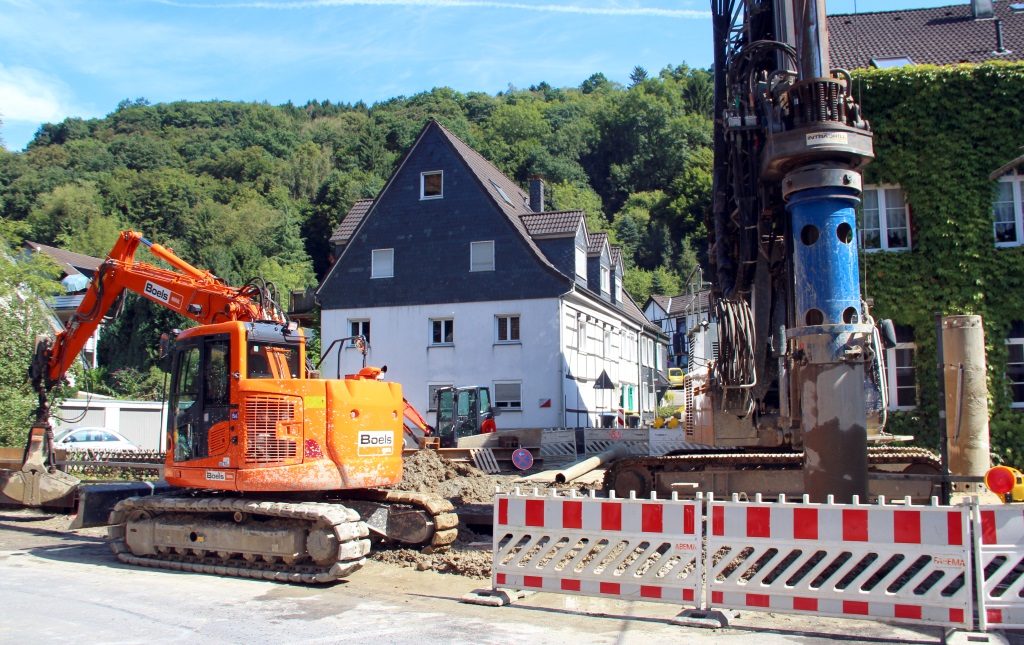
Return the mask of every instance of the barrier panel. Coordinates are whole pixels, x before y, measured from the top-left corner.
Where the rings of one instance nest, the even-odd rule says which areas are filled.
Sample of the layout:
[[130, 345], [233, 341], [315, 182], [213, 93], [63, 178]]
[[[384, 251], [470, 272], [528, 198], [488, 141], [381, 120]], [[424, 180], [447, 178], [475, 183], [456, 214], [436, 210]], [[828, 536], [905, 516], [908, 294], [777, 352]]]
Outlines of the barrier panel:
[[994, 625], [1001, 629], [1024, 628], [1024, 504], [1009, 504], [998, 506], [977, 506], [974, 515], [974, 538], [975, 568], [979, 593], [979, 626], [983, 631]]
[[492, 587], [669, 603], [698, 605], [702, 586], [702, 517], [700, 500], [629, 499], [581, 497], [573, 490], [570, 496], [559, 496], [553, 490], [551, 495], [498, 494], [495, 499]]
[[541, 437], [540, 454], [546, 464], [557, 462], [571, 462], [577, 459], [575, 430], [564, 428], [543, 429]]
[[647, 455], [649, 451], [649, 437], [647, 429], [613, 428], [615, 429], [587, 428], [584, 432], [584, 442], [586, 454], [590, 456], [596, 455], [621, 445], [626, 446], [630, 455]]
[[889, 505], [849, 505], [772, 502], [762, 502], [759, 497], [754, 502], [710, 501], [707, 508], [709, 525], [705, 561], [709, 607], [875, 619], [966, 628], [973, 626], [968, 507]]

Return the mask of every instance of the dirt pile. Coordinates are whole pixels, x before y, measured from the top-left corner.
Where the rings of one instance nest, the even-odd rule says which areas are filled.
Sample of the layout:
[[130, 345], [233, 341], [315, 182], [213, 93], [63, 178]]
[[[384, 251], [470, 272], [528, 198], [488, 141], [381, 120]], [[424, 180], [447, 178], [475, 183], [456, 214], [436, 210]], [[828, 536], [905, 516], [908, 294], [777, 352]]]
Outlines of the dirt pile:
[[[490, 475], [467, 463], [450, 461], [431, 450], [422, 450], [405, 459], [403, 478], [394, 488], [412, 492], [426, 493], [449, 499], [458, 511], [461, 506], [491, 504], [496, 490], [509, 491], [521, 482], [519, 476], [511, 474]], [[416, 549], [395, 548], [386, 544], [375, 544], [370, 558], [380, 561], [423, 570], [431, 570], [477, 578], [489, 578], [491, 574], [492, 538], [490, 534], [477, 534], [470, 528], [460, 524], [458, 539], [449, 549], [438, 553], [426, 553]], [[573, 483], [560, 486], [530, 482], [523, 485], [525, 491], [536, 489], [540, 492], [552, 487], [563, 489], [574, 488], [585, 491], [590, 486]]]
[[450, 461], [440, 456], [435, 450], [421, 450], [405, 460], [404, 465], [403, 480], [394, 488], [413, 492], [428, 493], [451, 500], [456, 507], [467, 504], [491, 503], [497, 487], [506, 489], [518, 478], [513, 475], [489, 475], [470, 464]]

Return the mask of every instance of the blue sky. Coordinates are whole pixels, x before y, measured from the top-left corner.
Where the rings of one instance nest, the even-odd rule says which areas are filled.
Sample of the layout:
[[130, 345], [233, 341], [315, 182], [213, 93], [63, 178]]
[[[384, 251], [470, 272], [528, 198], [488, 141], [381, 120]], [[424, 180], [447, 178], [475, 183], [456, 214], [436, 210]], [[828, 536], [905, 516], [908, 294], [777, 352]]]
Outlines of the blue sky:
[[[21, 150], [42, 122], [57, 122], [69, 116], [100, 117], [114, 110], [119, 100], [143, 97], [152, 102], [218, 99], [302, 104], [311, 99], [368, 103], [446, 85], [460, 91], [498, 92], [513, 86], [522, 88], [544, 81], [556, 87], [576, 86], [596, 71], [623, 83], [637, 64], [654, 74], [667, 65], [709, 66], [712, 58], [709, 1], [687, 0], [0, 0], [0, 137], [9, 150]], [[861, 12], [953, 4], [942, 0], [829, 0], [828, 13]]]

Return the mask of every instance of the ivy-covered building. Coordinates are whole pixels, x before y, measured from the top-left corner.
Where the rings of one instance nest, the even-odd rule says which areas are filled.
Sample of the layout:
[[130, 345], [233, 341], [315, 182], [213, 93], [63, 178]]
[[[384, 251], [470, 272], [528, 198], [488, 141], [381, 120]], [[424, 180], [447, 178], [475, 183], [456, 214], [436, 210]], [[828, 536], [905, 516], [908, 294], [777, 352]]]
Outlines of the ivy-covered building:
[[876, 318], [891, 318], [896, 325], [898, 343], [886, 356], [891, 402], [890, 428], [895, 434], [911, 434], [935, 448], [940, 433], [936, 315], [981, 314], [985, 327], [990, 387], [991, 439], [996, 458], [1018, 466], [1024, 465], [1024, 276], [1024, 155], [1024, 13], [1008, 2], [975, 1], [969, 4], [927, 9], [829, 16], [831, 65], [853, 70], [853, 91], [874, 131], [875, 161], [866, 169], [860, 226], [862, 284]]

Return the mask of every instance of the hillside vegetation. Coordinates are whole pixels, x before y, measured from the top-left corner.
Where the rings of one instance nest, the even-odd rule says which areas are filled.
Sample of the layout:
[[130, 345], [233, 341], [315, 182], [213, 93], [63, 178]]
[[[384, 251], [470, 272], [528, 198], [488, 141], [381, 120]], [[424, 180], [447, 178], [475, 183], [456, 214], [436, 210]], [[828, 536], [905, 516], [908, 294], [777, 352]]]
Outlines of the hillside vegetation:
[[[441, 88], [368, 106], [312, 101], [303, 106], [228, 102], [179, 102], [151, 105], [145, 100], [124, 101], [104, 119], [71, 119], [41, 127], [24, 153], [0, 152], [0, 218], [15, 238], [28, 239], [104, 258], [120, 229], [134, 228], [236, 285], [258, 274], [276, 283], [282, 292], [313, 286], [329, 267], [329, 234], [356, 199], [375, 196], [427, 120], [434, 117], [520, 183], [535, 174], [547, 179], [549, 209], [585, 209], [591, 230], [605, 230], [624, 250], [625, 286], [641, 304], [651, 292], [672, 293], [694, 265], [703, 240], [703, 218], [710, 199], [712, 81], [708, 72], [681, 66], [664, 69], [654, 78], [638, 67], [627, 89], [596, 73], [577, 88], [552, 88], [545, 83], [492, 95]], [[111, 373], [127, 367], [146, 373], [152, 364], [160, 331], [188, 324], [166, 312], [131, 299], [101, 342], [101, 360]]]

